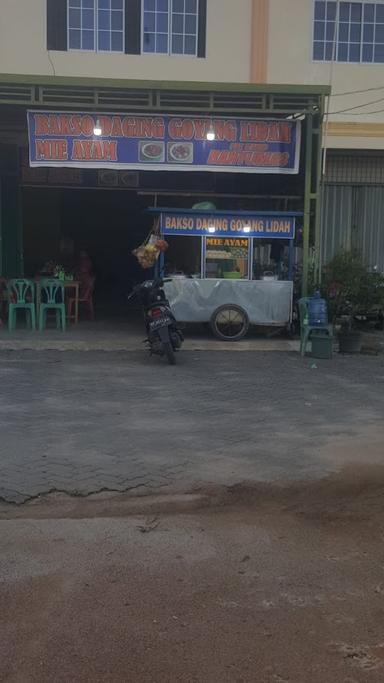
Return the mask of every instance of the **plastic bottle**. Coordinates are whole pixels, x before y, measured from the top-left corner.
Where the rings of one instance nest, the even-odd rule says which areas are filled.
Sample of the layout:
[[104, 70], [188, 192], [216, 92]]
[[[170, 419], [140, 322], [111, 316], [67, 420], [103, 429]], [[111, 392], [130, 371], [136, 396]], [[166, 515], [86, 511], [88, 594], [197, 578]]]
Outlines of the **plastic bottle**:
[[328, 325], [328, 315], [327, 304], [326, 300], [322, 298], [319, 290], [316, 290], [313, 296], [309, 299], [308, 306], [309, 324], [312, 326], [324, 326]]

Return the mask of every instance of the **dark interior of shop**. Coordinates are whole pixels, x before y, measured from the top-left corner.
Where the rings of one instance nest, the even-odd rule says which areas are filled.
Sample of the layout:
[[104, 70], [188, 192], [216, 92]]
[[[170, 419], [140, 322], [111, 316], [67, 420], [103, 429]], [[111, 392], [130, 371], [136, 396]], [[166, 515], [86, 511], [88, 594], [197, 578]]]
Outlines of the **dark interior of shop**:
[[145, 212], [146, 202], [134, 193], [109, 190], [79, 189], [28, 189], [23, 192], [24, 206], [24, 267], [27, 275], [36, 275], [43, 270], [46, 263], [52, 261], [63, 266], [67, 272], [75, 272], [80, 253], [85, 251], [91, 260], [93, 273], [95, 277], [95, 300], [97, 308], [102, 309], [107, 313], [118, 312], [125, 300], [126, 293], [130, 291], [134, 283], [141, 280], [144, 274], [131, 252], [143, 239], [150, 227], [152, 220]]
[[[137, 174], [137, 188], [120, 188], [119, 172], [114, 171], [114, 187], [99, 186], [101, 176], [95, 171], [83, 170], [81, 187], [49, 186], [49, 177], [43, 188], [26, 182], [23, 189], [24, 270], [27, 275], [35, 275], [42, 271], [44, 264], [51, 260], [61, 264], [68, 270], [75, 270], [80, 252], [85, 251], [90, 257], [95, 277], [95, 308], [102, 315], [119, 314], [125, 306], [126, 296], [134, 284], [153, 274], [142, 270], [132, 252], [147, 236], [153, 223], [153, 217], [145, 211], [151, 206], [190, 208], [197, 202], [212, 201], [217, 209], [228, 210], [273, 211], [302, 210], [303, 175], [270, 175], [239, 173], [141, 172]], [[183, 269], [195, 272], [199, 254], [199, 240], [186, 239], [174, 238], [168, 257], [169, 269]], [[63, 169], [70, 173], [73, 169]]]

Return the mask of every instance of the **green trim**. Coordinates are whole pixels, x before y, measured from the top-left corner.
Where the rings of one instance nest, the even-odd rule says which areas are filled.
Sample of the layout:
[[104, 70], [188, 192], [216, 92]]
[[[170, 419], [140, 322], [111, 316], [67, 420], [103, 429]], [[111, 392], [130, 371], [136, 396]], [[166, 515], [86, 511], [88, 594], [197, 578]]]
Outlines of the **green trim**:
[[314, 276], [316, 284], [321, 284], [322, 275], [321, 270], [322, 231], [321, 224], [321, 212], [323, 197], [323, 182], [322, 171], [323, 155], [322, 142], [323, 124], [322, 119], [320, 119], [317, 133], [318, 137], [318, 141], [316, 167], [316, 201], [315, 205], [316, 209], [315, 216], [315, 267]]
[[302, 297], [307, 296], [308, 288], [309, 264], [310, 225], [311, 223], [311, 188], [312, 180], [313, 128], [313, 118], [311, 114], [306, 117], [306, 138], [305, 161], [305, 176], [304, 199], [303, 243], [303, 261], [302, 284]]
[[0, 83], [10, 83], [32, 85], [53, 85], [95, 87], [141, 89], [166, 90], [193, 90], [221, 92], [252, 92], [270, 94], [283, 94], [324, 96], [330, 94], [331, 88], [325, 85], [298, 85], [231, 83], [217, 83], [190, 81], [158, 81], [119, 79], [72, 77], [13, 74], [0, 74]]

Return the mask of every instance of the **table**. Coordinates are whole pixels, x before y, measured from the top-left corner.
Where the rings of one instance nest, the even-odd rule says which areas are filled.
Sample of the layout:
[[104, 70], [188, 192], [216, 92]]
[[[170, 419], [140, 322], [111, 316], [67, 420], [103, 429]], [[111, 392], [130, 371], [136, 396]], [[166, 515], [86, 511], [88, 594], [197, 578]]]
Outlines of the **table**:
[[[65, 296], [70, 290], [74, 290], [75, 306], [75, 310], [73, 315], [68, 315], [68, 311], [66, 317], [67, 321], [71, 322], [78, 323], [79, 311], [79, 301], [80, 281], [72, 280], [66, 280], [62, 282], [64, 289]], [[42, 278], [35, 278], [36, 286], [36, 300], [37, 318], [39, 314], [41, 300], [41, 293], [40, 282]]]

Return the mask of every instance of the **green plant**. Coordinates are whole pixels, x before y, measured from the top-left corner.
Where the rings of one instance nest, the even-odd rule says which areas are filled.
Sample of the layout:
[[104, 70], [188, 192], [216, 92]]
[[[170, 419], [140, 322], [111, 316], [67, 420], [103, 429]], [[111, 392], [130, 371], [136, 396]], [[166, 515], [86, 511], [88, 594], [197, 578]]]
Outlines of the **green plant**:
[[358, 251], [342, 251], [335, 255], [331, 262], [324, 269], [322, 285], [323, 295], [327, 297], [330, 317], [335, 324], [337, 319], [342, 319], [344, 327], [350, 328], [356, 323], [356, 316], [366, 314], [375, 309], [381, 309], [384, 304], [384, 277], [380, 272], [369, 272]]

